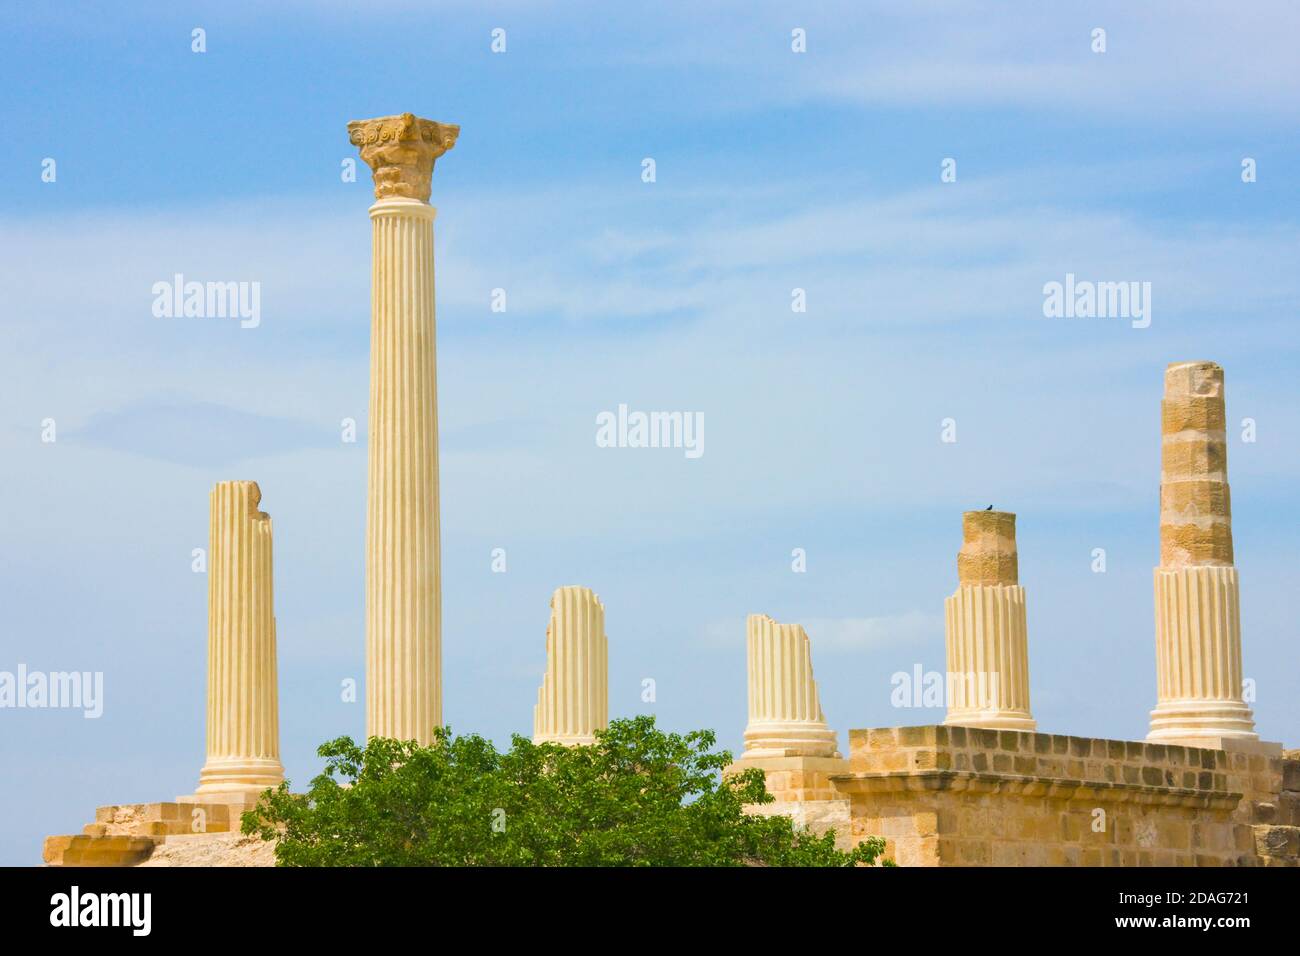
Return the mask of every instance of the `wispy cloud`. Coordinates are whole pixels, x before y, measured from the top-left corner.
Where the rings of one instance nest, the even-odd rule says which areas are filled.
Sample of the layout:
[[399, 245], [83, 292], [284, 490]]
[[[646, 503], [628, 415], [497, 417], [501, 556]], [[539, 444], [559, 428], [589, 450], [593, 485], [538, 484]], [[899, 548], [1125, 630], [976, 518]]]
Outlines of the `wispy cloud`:
[[66, 431], [65, 439], [179, 464], [202, 467], [225, 466], [250, 459], [293, 454], [305, 449], [337, 447], [341, 432], [313, 424], [274, 416], [253, 414], [214, 403], [164, 397], [93, 416], [83, 426]]
[[[1201, 222], [1169, 226], [1117, 209], [1098, 211], [1051, 196], [1049, 184], [1032, 177], [973, 182], [772, 212], [764, 208], [683, 224], [670, 243], [612, 194], [452, 200], [440, 223], [439, 281], [440, 373], [448, 487], [465, 495], [452, 523], [511, 522], [520, 532], [545, 533], [551, 519], [514, 492], [521, 482], [539, 499], [607, 508], [610, 533], [661, 535], [683, 499], [711, 507], [710, 515], [747, 514], [773, 508], [912, 506], [953, 495], [955, 474], [978, 472], [983, 492], [1007, 500], [1053, 500], [1073, 488], [1082, 507], [1142, 502], [1150, 475], [1132, 464], [1152, 461], [1141, 422], [1163, 363], [1178, 354], [1275, 355], [1279, 333], [1300, 301], [1300, 240], [1288, 224]], [[15, 317], [0, 329], [0, 367], [13, 391], [10, 434], [50, 415], [90, 439], [139, 452], [171, 446], [172, 460], [199, 463], [193, 446], [205, 429], [217, 437], [207, 460], [230, 459], [240, 447], [292, 450], [334, 442], [344, 416], [364, 426], [368, 368], [367, 223], [360, 209], [352, 215], [286, 202], [213, 206], [181, 220], [156, 212], [79, 215], [0, 233], [0, 269]], [[709, 450], [700, 462], [594, 447], [594, 415], [621, 402], [639, 407], [700, 410], [709, 424]], [[1068, 272], [1093, 278], [1150, 280], [1155, 304], [1152, 329], [1043, 319], [1041, 285]], [[263, 282], [263, 326], [251, 330], [213, 320], [153, 318], [149, 285], [173, 273]], [[949, 448], [937, 443], [939, 421], [958, 416], [961, 440]], [[489, 292], [499, 285], [510, 295], [507, 313], [490, 312]], [[502, 202], [522, 215], [506, 233], [495, 228]], [[1035, 455], [1023, 461], [1010, 453], [1025, 434], [1034, 434]], [[68, 262], [87, 262], [86, 281], [64, 282]], [[809, 312], [791, 313], [790, 293], [805, 288]], [[645, 503], [636, 510], [616, 507], [627, 494]], [[1030, 388], [1040, 396], [1030, 407], [1016, 397]], [[1271, 434], [1291, 433], [1284, 419], [1270, 423]], [[111, 268], [94, 253], [113, 248]]]
[[[820, 655], [865, 651], [887, 647], [903, 647], [942, 636], [944, 624], [941, 616], [916, 610], [881, 616], [832, 618], [820, 617], [803, 617], [781, 622], [802, 624], [809, 637], [815, 663]], [[713, 621], [705, 630], [706, 641], [719, 647], [744, 647], [746, 626], [744, 618]]]
[[815, 654], [826, 653], [855, 652], [888, 646], [913, 645], [942, 636], [944, 625], [942, 616], [915, 610], [894, 615], [851, 618], [805, 618], [798, 621], [808, 633]]

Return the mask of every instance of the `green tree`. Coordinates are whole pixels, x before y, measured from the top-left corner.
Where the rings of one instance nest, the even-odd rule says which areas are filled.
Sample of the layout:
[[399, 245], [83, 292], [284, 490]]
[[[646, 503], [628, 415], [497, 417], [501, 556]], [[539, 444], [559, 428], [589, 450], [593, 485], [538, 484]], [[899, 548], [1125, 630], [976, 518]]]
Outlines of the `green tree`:
[[882, 839], [867, 838], [848, 853], [835, 849], [833, 832], [818, 836], [797, 830], [789, 817], [745, 815], [744, 805], [772, 803], [761, 771], [754, 769], [723, 779], [720, 771], [732, 761], [727, 751], [712, 752], [716, 736], [708, 730], [678, 735], [658, 730], [651, 716], [613, 721], [592, 746], [537, 745], [517, 734], [504, 754], [481, 736], [457, 736], [440, 727], [431, 746], [376, 737], [363, 748], [345, 736], [325, 744], [317, 752], [328, 761], [306, 795], [290, 794], [287, 783], [264, 793], [256, 808], [243, 814], [242, 832], [276, 840], [276, 862], [282, 866], [733, 866], [737, 865], [840, 866], [876, 863], [885, 848]]

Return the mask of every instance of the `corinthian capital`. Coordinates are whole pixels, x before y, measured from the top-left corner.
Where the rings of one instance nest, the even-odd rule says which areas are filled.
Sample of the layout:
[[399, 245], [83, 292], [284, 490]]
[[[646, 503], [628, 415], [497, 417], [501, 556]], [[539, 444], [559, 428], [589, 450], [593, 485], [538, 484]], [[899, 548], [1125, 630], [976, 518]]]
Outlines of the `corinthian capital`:
[[348, 127], [351, 143], [359, 147], [361, 157], [372, 170], [376, 199], [411, 198], [428, 202], [431, 189], [431, 177], [436, 159], [454, 146], [460, 126], [440, 123], [405, 114], [349, 122]]

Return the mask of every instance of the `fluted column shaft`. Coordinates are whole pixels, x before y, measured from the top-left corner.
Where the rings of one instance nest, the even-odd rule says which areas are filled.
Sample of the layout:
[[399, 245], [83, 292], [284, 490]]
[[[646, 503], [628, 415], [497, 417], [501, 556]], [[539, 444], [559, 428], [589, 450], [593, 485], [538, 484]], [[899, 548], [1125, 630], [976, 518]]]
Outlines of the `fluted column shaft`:
[[1015, 514], [991, 511], [966, 512], [963, 516], [963, 545], [958, 554], [959, 585], [955, 593], [945, 600], [947, 667], [947, 724], [996, 729], [1035, 730], [1036, 724], [1030, 710], [1025, 592], [1018, 582], [1018, 557], [1015, 538]]
[[603, 729], [608, 725], [608, 659], [603, 606], [591, 589], [567, 585], [556, 590], [551, 601], [551, 613], [547, 631], [547, 669], [540, 687], [534, 714], [534, 743], [549, 741], [570, 745], [593, 743], [595, 731]]
[[210, 526], [209, 547], [207, 760], [200, 774], [199, 794], [257, 790], [278, 785], [284, 777], [279, 757], [277, 672], [272, 563], [272, 528], [270, 516], [258, 510], [261, 494], [257, 483], [249, 481], [219, 482], [210, 494]]
[[367, 735], [431, 743], [435, 726], [441, 725], [441, 613], [433, 240], [434, 209], [428, 204], [435, 161], [455, 144], [460, 128], [403, 113], [348, 123], [349, 138], [371, 169], [377, 202], [369, 209], [373, 227], [371, 355], [366, 583]]
[[1150, 740], [1257, 739], [1252, 713], [1243, 701], [1238, 573], [1234, 563], [1222, 367], [1210, 362], [1180, 362], [1167, 367], [1162, 405], [1161, 564], [1154, 573], [1158, 703], [1151, 715]]
[[749, 718], [745, 733], [745, 756], [814, 756], [837, 757], [834, 732], [829, 728], [820, 705], [818, 689], [813, 673], [809, 638], [803, 627], [796, 624], [780, 624], [766, 615], [752, 614], [747, 619], [747, 646]]
[[366, 586], [367, 735], [431, 742], [433, 729], [441, 724], [440, 549], [433, 234], [434, 208], [410, 197], [378, 200], [369, 210], [373, 225], [372, 302]]

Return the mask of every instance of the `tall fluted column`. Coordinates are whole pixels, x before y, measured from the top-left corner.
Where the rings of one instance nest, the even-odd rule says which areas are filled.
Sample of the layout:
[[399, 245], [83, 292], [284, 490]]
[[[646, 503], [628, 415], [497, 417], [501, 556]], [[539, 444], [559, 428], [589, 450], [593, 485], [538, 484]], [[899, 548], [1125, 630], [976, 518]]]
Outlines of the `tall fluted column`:
[[348, 123], [350, 138], [372, 170], [377, 201], [370, 209], [373, 231], [366, 590], [367, 736], [430, 742], [442, 720], [440, 552], [433, 234], [434, 208], [428, 204], [434, 161], [454, 145], [460, 128], [417, 118], [410, 113]]
[[200, 796], [251, 792], [277, 786], [284, 778], [279, 756], [278, 709], [275, 621], [273, 608], [272, 527], [269, 515], [258, 510], [261, 494], [257, 483], [250, 481], [219, 482], [210, 493], [210, 535], [209, 540], [207, 757], [196, 793]]
[[603, 606], [593, 591], [585, 587], [567, 586], [556, 589], [551, 600], [551, 613], [546, 635], [547, 667], [538, 695], [534, 716], [534, 743], [553, 742], [569, 745], [594, 743], [594, 732], [608, 725], [608, 659]]
[[1025, 591], [1018, 583], [1018, 559], [1015, 536], [1015, 515], [1009, 512], [977, 511], [963, 513], [963, 544], [958, 554], [959, 585], [955, 593], [945, 600], [948, 709], [945, 724], [994, 729], [1035, 730], [1036, 724], [1030, 712]]
[[1162, 417], [1162, 464], [1160, 505], [1161, 565], [1154, 570], [1158, 700], [1147, 739], [1165, 741], [1257, 740], [1252, 713], [1243, 700], [1238, 577], [1234, 566], [1222, 368], [1212, 362], [1175, 362], [1166, 369]]
[[838, 758], [835, 733], [829, 728], [821, 709], [817, 685], [813, 674], [809, 637], [799, 624], [780, 624], [766, 615], [751, 614], [747, 622], [747, 644], [749, 720], [744, 734], [746, 758], [770, 756], [817, 756]]

